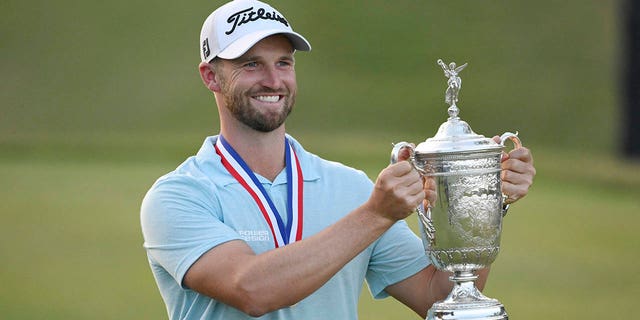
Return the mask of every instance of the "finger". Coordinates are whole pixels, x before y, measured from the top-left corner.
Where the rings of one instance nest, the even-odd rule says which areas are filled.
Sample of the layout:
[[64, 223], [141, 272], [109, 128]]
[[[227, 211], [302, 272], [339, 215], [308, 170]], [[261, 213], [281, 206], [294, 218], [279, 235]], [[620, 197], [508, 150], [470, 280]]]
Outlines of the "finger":
[[424, 205], [427, 206], [434, 206], [437, 201], [437, 194], [436, 192], [431, 190], [427, 190], [426, 192], [425, 190], [425, 201]]
[[535, 175], [535, 172], [532, 172], [527, 169], [523, 172], [519, 172], [514, 170], [503, 170], [501, 173], [501, 180], [504, 182], [508, 182], [513, 184], [522, 185], [529, 187], [533, 183], [533, 179]]
[[437, 198], [436, 187], [436, 180], [432, 177], [423, 177], [423, 183], [422, 187], [424, 192], [425, 192], [425, 199], [423, 203], [424, 207], [431, 205], [432, 205], [436, 202]]
[[[533, 160], [531, 152], [528, 148], [527, 148], [523, 146], [518, 148], [514, 149], [507, 153], [508, 152], [503, 152], [501, 161], [503, 162], [507, 160], [512, 158], [516, 158], [521, 160], [525, 162], [529, 162], [533, 163]], [[496, 143], [501, 144], [501, 140], [500, 136], [495, 135], [497, 136], [492, 137], [492, 138]]]
[[412, 171], [415, 171], [412, 165], [407, 161], [401, 161], [396, 163], [389, 166], [385, 171], [387, 171], [392, 175], [396, 177], [401, 177], [408, 174]]
[[425, 177], [424, 180], [424, 188], [428, 190], [434, 190], [435, 192], [436, 186], [436, 182], [435, 178], [431, 177]]
[[409, 149], [405, 147], [405, 148], [400, 149], [400, 150], [398, 153], [398, 160], [401, 161], [407, 160], [410, 158], [410, 154], [411, 154]]
[[395, 203], [393, 206], [397, 208], [402, 212], [408, 213], [413, 211], [423, 200], [425, 196], [423, 189], [422, 191], [421, 183], [415, 183], [409, 186], [397, 186], [390, 192], [393, 196], [387, 199], [387, 205], [391, 202]]
[[507, 197], [504, 204], [509, 204], [514, 202], [525, 197], [528, 193], [528, 187], [524, 185], [519, 184], [515, 184], [508, 182], [503, 182], [502, 187], [502, 191]]
[[520, 147], [509, 152], [508, 154], [510, 159], [517, 159], [524, 162], [533, 164], [533, 158], [531, 152], [528, 148], [524, 147]]
[[528, 172], [532, 170], [532, 166], [522, 161], [515, 159], [510, 159], [502, 163], [502, 168], [503, 172], [510, 171], [516, 173], [522, 174]]
[[415, 180], [413, 176], [408, 178], [408, 182], [407, 189], [408, 187], [408, 192], [412, 195], [418, 194], [425, 191], [424, 189], [422, 180], [420, 176], [418, 175]]
[[401, 148], [398, 153], [398, 161], [402, 161], [410, 159], [411, 155], [411, 148], [415, 148], [415, 146], [412, 142], [410, 145], [410, 147], [408, 146]]
[[[501, 160], [499, 161], [503, 162], [509, 159], [509, 155], [507, 152], [503, 151], [501, 154]], [[497, 144], [501, 144], [501, 140], [500, 136], [495, 135], [497, 136], [492, 137], [493, 141], [497, 143]]]
[[[515, 183], [524, 182], [532, 183], [534, 178], [536, 174], [536, 170], [532, 163], [529, 163], [514, 159], [510, 159], [502, 164], [502, 169], [501, 178], [504, 180], [510, 181]], [[516, 180], [519, 178], [524, 178], [524, 180]]]
[[404, 177], [396, 178], [395, 186], [393, 188], [394, 192], [398, 198], [413, 197], [418, 196], [421, 201], [424, 197], [424, 193], [422, 181], [419, 175], [415, 177], [412, 173]]
[[435, 202], [435, 198], [434, 196], [436, 193], [436, 180], [432, 177], [425, 177], [424, 180], [423, 187], [428, 197], [431, 202]]

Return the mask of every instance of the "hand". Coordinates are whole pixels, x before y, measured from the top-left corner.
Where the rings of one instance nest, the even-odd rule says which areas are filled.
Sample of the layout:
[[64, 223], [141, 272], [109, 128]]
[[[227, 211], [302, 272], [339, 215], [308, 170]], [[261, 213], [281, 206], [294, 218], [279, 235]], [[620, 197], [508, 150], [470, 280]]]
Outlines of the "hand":
[[384, 217], [395, 221], [403, 219], [410, 215], [425, 198], [425, 192], [423, 188], [424, 183], [422, 177], [407, 160], [410, 155], [408, 149], [402, 149], [398, 156], [398, 162], [389, 166], [381, 171], [377, 179], [371, 196], [368, 202], [373, 211]]
[[[425, 198], [423, 202], [424, 208], [435, 203], [437, 199], [436, 185], [436, 181], [434, 177], [423, 176], [423, 189], [425, 193]], [[410, 152], [408, 148], [402, 148], [398, 153], [398, 161], [402, 161], [409, 160], [410, 156], [411, 156]], [[415, 145], [411, 144], [412, 147], [415, 148]]]
[[[533, 165], [533, 159], [530, 150], [524, 147], [523, 147], [512, 150], [508, 153], [503, 153], [501, 160], [502, 171], [501, 175], [502, 183], [502, 193], [506, 195], [507, 197], [504, 204], [510, 204], [526, 196], [536, 174], [536, 170]], [[498, 143], [500, 142], [500, 138], [496, 136], [492, 138]]]

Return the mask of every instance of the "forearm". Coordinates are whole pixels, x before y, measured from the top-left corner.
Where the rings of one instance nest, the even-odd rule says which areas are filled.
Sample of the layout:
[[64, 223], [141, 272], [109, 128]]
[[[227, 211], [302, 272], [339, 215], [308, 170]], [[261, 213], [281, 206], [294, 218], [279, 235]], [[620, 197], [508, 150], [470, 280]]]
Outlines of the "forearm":
[[[239, 267], [237, 274], [239, 283], [244, 287], [250, 287], [249, 291], [254, 298], [259, 298], [272, 309], [276, 309], [296, 303], [321, 287], [345, 265], [366, 248], [391, 226], [395, 222], [370, 213], [364, 206], [357, 209], [333, 225], [313, 236], [278, 249], [269, 251], [263, 254], [255, 256], [248, 264]], [[270, 270], [287, 270], [283, 272], [270, 273]]]
[[295, 304], [321, 287], [345, 265], [366, 248], [396, 222], [375, 214], [364, 204], [331, 226], [312, 236], [286, 246], [257, 255], [243, 242], [239, 241], [220, 245], [204, 255], [194, 264], [185, 277], [185, 284], [194, 290], [239, 309], [246, 313], [255, 316]]

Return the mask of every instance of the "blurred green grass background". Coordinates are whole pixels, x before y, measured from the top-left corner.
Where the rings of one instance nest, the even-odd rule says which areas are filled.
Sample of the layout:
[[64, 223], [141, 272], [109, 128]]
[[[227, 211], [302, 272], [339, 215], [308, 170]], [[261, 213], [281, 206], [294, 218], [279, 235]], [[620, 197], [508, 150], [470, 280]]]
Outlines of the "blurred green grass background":
[[[436, 59], [470, 64], [462, 73], [461, 116], [479, 133], [489, 136], [507, 131], [519, 131], [523, 142], [533, 150], [538, 174], [529, 196], [514, 206], [505, 222], [502, 251], [495, 264], [485, 293], [502, 301], [513, 319], [580, 319], [631, 318], [640, 289], [637, 228], [640, 224], [640, 165], [619, 156], [620, 100], [620, 3], [616, 1], [366, 1], [297, 2], [290, 0], [272, 2], [312, 44], [313, 52], [296, 54], [299, 88], [298, 104], [287, 124], [288, 131], [315, 153], [365, 170], [373, 178], [387, 164], [391, 143], [403, 140], [419, 142], [435, 134], [438, 125], [447, 119], [443, 100], [446, 81]], [[199, 29], [204, 18], [221, 2], [195, 1], [187, 3], [163, 1], [6, 1], [0, 3], [0, 180], [3, 186], [0, 192], [0, 309], [5, 319], [164, 319], [167, 315], [146, 262], [139, 225], [139, 202], [153, 181], [196, 151], [205, 136], [218, 133], [216, 106], [197, 75]], [[412, 312], [390, 299], [373, 302], [365, 290], [361, 302], [360, 319], [416, 319]]]

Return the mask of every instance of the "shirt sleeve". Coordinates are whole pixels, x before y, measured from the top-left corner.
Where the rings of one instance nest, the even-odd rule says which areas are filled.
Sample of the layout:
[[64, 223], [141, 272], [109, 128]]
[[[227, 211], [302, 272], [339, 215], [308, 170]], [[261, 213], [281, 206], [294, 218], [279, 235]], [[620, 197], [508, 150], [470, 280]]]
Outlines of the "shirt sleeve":
[[186, 176], [172, 176], [158, 181], [149, 191], [142, 202], [141, 213], [141, 223], [144, 240], [144, 246], [150, 258], [163, 268], [173, 277], [178, 284], [184, 288], [183, 281], [184, 276], [193, 263], [206, 252], [218, 245], [232, 240], [241, 239], [240, 235], [222, 222], [220, 211], [213, 187], [204, 186], [194, 179]]
[[368, 286], [372, 296], [376, 299], [381, 299], [389, 296], [384, 289], [388, 286], [401, 281], [415, 274], [429, 265], [429, 261], [425, 253], [423, 245], [419, 237], [416, 236], [403, 219], [396, 223], [380, 237], [374, 245], [372, 254], [366, 276]]

